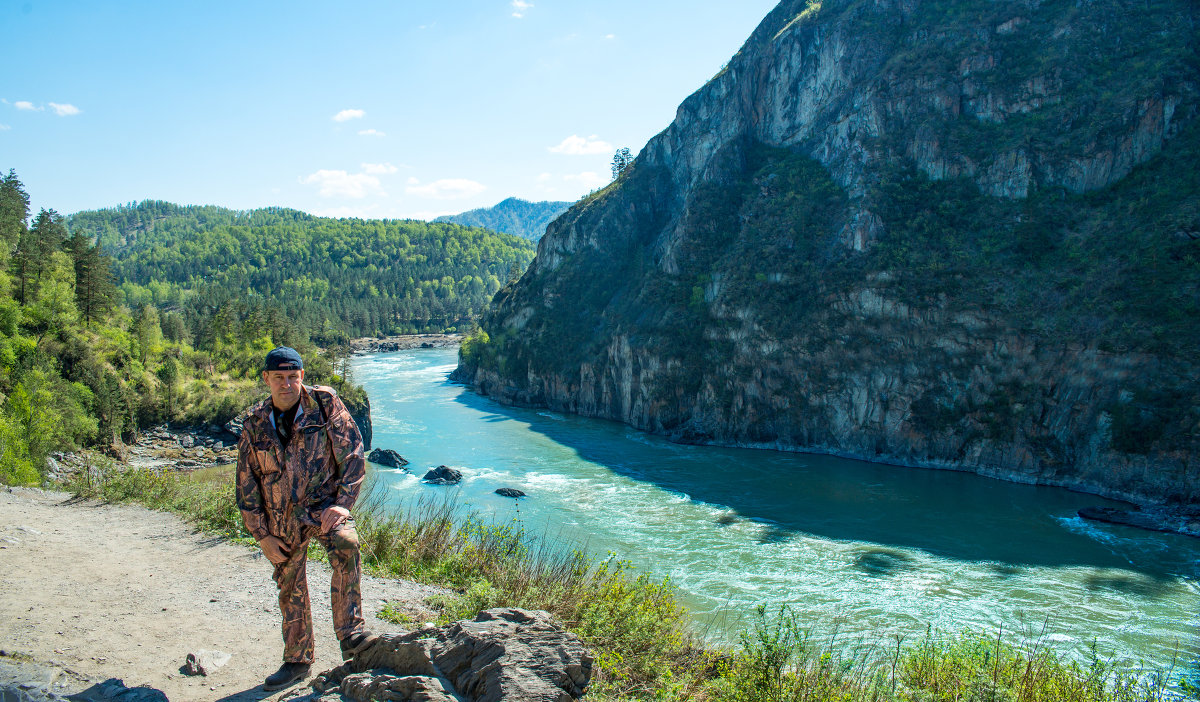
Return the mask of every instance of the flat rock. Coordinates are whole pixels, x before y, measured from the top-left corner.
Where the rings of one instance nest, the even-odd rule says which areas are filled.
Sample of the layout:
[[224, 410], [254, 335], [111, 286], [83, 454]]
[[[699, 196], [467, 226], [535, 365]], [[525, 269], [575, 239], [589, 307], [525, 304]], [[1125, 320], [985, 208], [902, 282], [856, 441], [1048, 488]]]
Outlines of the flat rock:
[[499, 488], [494, 491], [497, 494], [506, 497], [517, 498], [526, 496], [526, 493], [517, 489], [505, 487], [503, 488]]
[[562, 629], [547, 612], [505, 608], [484, 611], [472, 621], [461, 621], [440, 629], [424, 628], [415, 632], [382, 634], [378, 642], [344, 665], [319, 675], [311, 682], [314, 693], [304, 700], [327, 702], [388, 700], [434, 700], [438, 702], [570, 702], [582, 696], [592, 673], [592, 658], [576, 636]]

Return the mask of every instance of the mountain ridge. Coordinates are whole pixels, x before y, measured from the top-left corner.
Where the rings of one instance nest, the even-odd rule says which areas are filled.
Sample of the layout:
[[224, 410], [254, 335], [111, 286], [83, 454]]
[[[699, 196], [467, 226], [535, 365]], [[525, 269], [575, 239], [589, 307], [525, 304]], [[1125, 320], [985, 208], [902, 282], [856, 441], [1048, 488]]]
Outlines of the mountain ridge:
[[579, 202], [551, 226], [523, 278], [499, 291], [479, 333], [466, 340], [455, 377], [501, 401], [613, 419], [686, 441], [824, 452], [885, 462], [967, 470], [1021, 482], [1060, 485], [1140, 502], [1192, 504], [1200, 498], [1200, 387], [1193, 350], [1200, 347], [1200, 182], [1190, 164], [1200, 155], [1195, 6], [1175, 1], [1136, 11], [1114, 0], [1091, 3], [806, 2], [787, 0], [771, 12], [725, 69], [681, 104], [674, 123], [650, 141], [615, 184]]
[[474, 209], [462, 213], [437, 217], [432, 221], [456, 223], [468, 226], [476, 226], [522, 237], [536, 243], [544, 234], [548, 225], [569, 208], [572, 203], [564, 201], [545, 201], [533, 202], [514, 197], [510, 197], [491, 207]]

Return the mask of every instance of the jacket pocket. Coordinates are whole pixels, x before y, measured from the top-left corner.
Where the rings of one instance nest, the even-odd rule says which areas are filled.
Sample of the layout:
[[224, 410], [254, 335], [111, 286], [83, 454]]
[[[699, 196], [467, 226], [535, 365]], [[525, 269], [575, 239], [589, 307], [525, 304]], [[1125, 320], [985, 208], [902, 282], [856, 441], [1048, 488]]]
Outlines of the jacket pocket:
[[253, 443], [257, 467], [256, 473], [260, 483], [263, 499], [268, 512], [278, 512], [283, 509], [286, 501], [285, 488], [283, 481], [283, 472], [278, 460], [274, 442], [267, 440]]

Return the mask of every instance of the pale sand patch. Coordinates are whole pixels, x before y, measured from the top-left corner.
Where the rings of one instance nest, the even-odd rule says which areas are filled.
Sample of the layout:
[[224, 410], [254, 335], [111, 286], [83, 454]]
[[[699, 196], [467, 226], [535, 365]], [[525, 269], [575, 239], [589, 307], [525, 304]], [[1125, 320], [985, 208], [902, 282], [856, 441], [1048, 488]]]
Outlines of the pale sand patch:
[[[271, 696], [261, 690], [262, 679], [277, 668], [281, 660], [280, 621], [270, 563], [255, 550], [197, 533], [178, 517], [136, 506], [68, 502], [68, 494], [31, 489], [0, 489], [0, 643], [5, 671], [22, 666], [39, 679], [60, 670], [59, 681], [72, 693], [109, 678], [120, 678], [130, 687], [145, 685], [163, 691], [172, 702], [277, 699], [288, 691]], [[329, 611], [329, 571], [325, 565], [310, 561], [308, 575], [317, 639], [315, 673], [341, 663]], [[398, 629], [374, 616], [385, 601], [400, 601], [424, 611], [423, 598], [443, 590], [404, 581], [363, 577], [363, 599], [368, 628], [377, 632]], [[232, 660], [210, 677], [188, 677], [179, 672], [187, 654], [202, 648], [232, 653]]]

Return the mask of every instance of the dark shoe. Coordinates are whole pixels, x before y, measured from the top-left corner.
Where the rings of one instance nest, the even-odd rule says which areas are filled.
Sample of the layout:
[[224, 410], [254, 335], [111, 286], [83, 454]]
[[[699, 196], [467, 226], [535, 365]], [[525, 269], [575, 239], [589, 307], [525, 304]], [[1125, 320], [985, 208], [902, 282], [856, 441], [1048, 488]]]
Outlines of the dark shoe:
[[366, 632], [358, 632], [349, 636], [340, 642], [343, 661], [347, 661], [351, 659], [356, 655], [366, 649], [378, 640], [379, 636]]
[[282, 689], [306, 678], [310, 670], [310, 664], [298, 662], [284, 662], [278, 671], [267, 677], [264, 682], [263, 689], [267, 691]]

